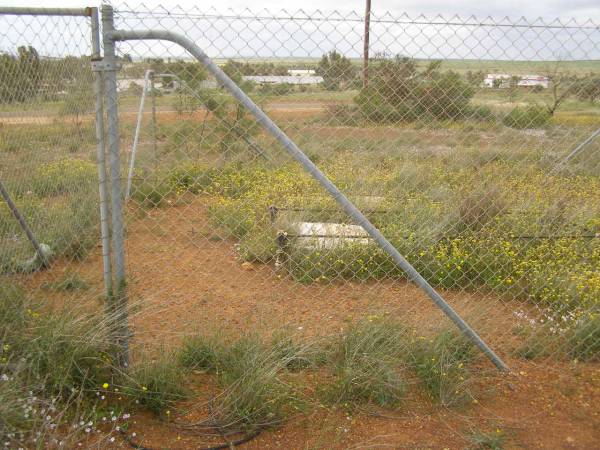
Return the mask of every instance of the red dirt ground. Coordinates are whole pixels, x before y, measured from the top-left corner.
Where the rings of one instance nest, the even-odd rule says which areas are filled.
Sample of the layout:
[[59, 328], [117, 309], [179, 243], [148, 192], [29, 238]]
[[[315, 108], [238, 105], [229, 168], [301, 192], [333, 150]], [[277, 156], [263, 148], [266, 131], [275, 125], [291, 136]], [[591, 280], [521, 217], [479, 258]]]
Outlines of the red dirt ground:
[[[445, 320], [424, 295], [412, 284], [390, 280], [374, 283], [343, 283], [302, 285], [264, 265], [244, 265], [237, 259], [232, 241], [216, 239], [206, 219], [204, 202], [200, 199], [187, 205], [131, 212], [127, 238], [127, 255], [130, 299], [134, 304], [131, 320], [135, 346], [151, 349], [177, 342], [182, 335], [196, 331], [214, 330], [216, 326], [232, 331], [257, 329], [265, 333], [285, 327], [304, 337], [336, 333], [348, 322], [372, 314], [397, 316], [422, 328], [439, 327]], [[444, 449], [475, 448], [468, 439], [473, 430], [506, 434], [505, 448], [550, 449], [600, 449], [600, 367], [596, 364], [550, 361], [534, 363], [509, 356], [517, 338], [510, 331], [515, 323], [512, 311], [518, 306], [497, 298], [474, 293], [445, 291], [443, 295], [456, 310], [470, 318], [483, 335], [506, 359], [512, 370], [509, 375], [498, 375], [487, 361], [482, 363], [481, 393], [473, 403], [459, 409], [444, 409], [412, 394], [398, 410], [354, 413], [317, 407], [315, 411], [295, 418], [273, 430], [265, 432], [240, 448], [325, 449], [365, 449], [369, 448]], [[135, 414], [128, 432], [136, 432], [138, 441], [151, 448], [199, 449], [219, 441], [179, 429], [174, 425], [143, 414]], [[61, 271], [74, 270], [100, 290], [99, 271], [100, 255], [95, 254], [80, 264], [63, 267], [58, 263], [50, 270], [29, 277], [28, 282], [39, 283], [56, 278]], [[199, 398], [183, 405], [173, 415], [172, 422], [194, 420], [206, 413], [202, 408], [209, 396], [210, 382], [197, 375], [191, 381]], [[117, 437], [115, 448], [130, 448]]]

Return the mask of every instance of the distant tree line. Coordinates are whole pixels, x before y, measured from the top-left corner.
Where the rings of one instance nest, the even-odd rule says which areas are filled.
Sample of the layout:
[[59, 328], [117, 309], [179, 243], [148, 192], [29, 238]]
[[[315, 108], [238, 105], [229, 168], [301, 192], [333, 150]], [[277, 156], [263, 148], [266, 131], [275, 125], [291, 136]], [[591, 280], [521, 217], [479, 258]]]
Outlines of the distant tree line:
[[30, 46], [22, 46], [17, 48], [17, 55], [3, 54], [0, 55], [0, 101], [3, 103], [22, 102], [36, 95], [39, 91], [40, 86], [42, 82], [42, 74], [40, 58], [36, 49]]
[[56, 99], [59, 94], [84, 86], [91, 89], [92, 72], [90, 68], [90, 57], [81, 57], [69, 56], [62, 58], [42, 58], [33, 46], [19, 46], [15, 54], [0, 53], [0, 103], [24, 102], [37, 97], [41, 97], [46, 100]]
[[222, 68], [229, 76], [233, 75], [238, 77], [245, 76], [267, 75], [276, 76], [283, 76], [288, 75], [289, 66], [284, 64], [276, 64], [268, 62], [241, 62], [229, 59]]

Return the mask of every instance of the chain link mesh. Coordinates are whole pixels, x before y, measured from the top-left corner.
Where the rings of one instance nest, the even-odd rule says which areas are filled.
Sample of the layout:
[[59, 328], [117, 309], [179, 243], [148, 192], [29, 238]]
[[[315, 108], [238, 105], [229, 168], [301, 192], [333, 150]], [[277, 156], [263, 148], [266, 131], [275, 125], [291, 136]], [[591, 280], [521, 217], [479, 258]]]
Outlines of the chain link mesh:
[[[99, 213], [94, 91], [90, 57], [91, 53], [90, 20], [84, 17], [28, 16], [2, 16], [0, 20], [0, 105], [0, 143], [2, 155], [0, 180], [32, 236], [30, 240], [4, 199], [0, 204], [0, 273], [32, 293], [42, 290], [44, 296], [52, 296], [54, 292], [64, 292], [68, 295], [95, 297], [102, 294], [102, 289], [91, 289], [98, 283], [102, 283], [102, 252], [99, 246]], [[47, 264], [52, 270], [41, 270]]]
[[[562, 371], [566, 361], [597, 362], [600, 357], [600, 26], [591, 22], [371, 15], [368, 61], [363, 61], [364, 18], [362, 14], [251, 11], [227, 12], [121, 5], [115, 8], [116, 30], [169, 30], [191, 38], [281, 128], [510, 367]], [[464, 345], [442, 346], [440, 336], [458, 332], [448, 318], [259, 122], [180, 46], [157, 40], [117, 42], [117, 81], [127, 280], [133, 361], [142, 357], [141, 347], [155, 355], [162, 346], [199, 332], [250, 333], [269, 337], [282, 331], [303, 342], [336, 336], [351, 340], [353, 324], [402, 323], [402, 333], [386, 335], [382, 342], [410, 356], [411, 369], [463, 381]], [[82, 303], [104, 297], [94, 100], [89, 20], [82, 17], [0, 16], [0, 177], [7, 201], [0, 204], [0, 272], [3, 281], [20, 286], [32, 296]], [[492, 366], [483, 362], [474, 369], [483, 376]], [[452, 405], [454, 393], [445, 391], [443, 404]], [[446, 390], [442, 381], [432, 389]]]
[[[130, 8], [116, 8], [117, 29], [162, 29], [179, 32], [196, 42], [277, 124], [323, 170], [445, 298], [493, 347], [505, 355], [597, 357], [598, 251], [598, 141], [593, 140], [570, 156], [599, 126], [594, 94], [597, 90], [598, 27], [593, 23], [492, 20], [374, 15], [371, 21], [370, 55], [365, 76], [362, 66], [363, 17], [354, 15], [293, 12], [269, 13]], [[145, 71], [154, 79], [143, 109], [128, 215], [127, 261], [132, 296], [143, 298], [146, 312], [135, 328], [137, 333], [185, 332], [219, 323], [221, 327], [278, 328], [286, 325], [310, 334], [328, 333], [365, 314], [396, 316], [421, 333], [450, 325], [391, 260], [285, 152], [281, 146], [183, 50], [169, 42], [123, 42], [117, 47], [127, 63], [120, 73], [123, 147], [129, 158]]]

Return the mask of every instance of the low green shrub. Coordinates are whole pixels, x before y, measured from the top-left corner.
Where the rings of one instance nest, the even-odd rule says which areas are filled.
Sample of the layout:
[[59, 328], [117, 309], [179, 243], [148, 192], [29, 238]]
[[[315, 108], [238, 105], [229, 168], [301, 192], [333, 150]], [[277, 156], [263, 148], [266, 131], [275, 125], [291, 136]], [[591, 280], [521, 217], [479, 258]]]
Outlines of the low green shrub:
[[266, 230], [264, 227], [257, 231], [249, 230], [244, 234], [240, 241], [238, 251], [241, 258], [245, 261], [253, 262], [268, 263], [273, 260], [276, 254], [277, 248], [275, 231], [269, 227]]
[[483, 122], [496, 122], [496, 116], [490, 107], [483, 105], [479, 105], [481, 106], [476, 106], [469, 108], [465, 114], [465, 118], [476, 121]]
[[145, 181], [138, 186], [134, 186], [131, 193], [131, 198], [139, 204], [140, 206], [148, 208], [153, 208], [162, 206], [172, 192], [170, 186], [162, 182], [152, 183]]
[[[39, 243], [47, 245], [50, 249], [54, 258], [64, 258], [80, 260], [86, 257], [89, 251], [97, 245], [99, 238], [99, 231], [98, 227], [99, 213], [96, 187], [93, 192], [80, 192], [75, 195], [51, 202], [32, 196], [13, 199], [32, 230]], [[35, 254], [34, 249], [12, 214], [4, 204], [0, 202], [0, 233], [7, 245], [0, 249], [0, 271], [6, 273], [34, 270], [34, 266], [27, 263]]]
[[272, 88], [270, 93], [273, 95], [286, 95], [294, 91], [294, 85], [293, 85], [289, 83], [278, 83], [280, 84], [275, 84]]
[[254, 210], [250, 204], [242, 205], [238, 202], [226, 198], [222, 198], [215, 202], [209, 205], [208, 210], [209, 217], [211, 222], [216, 228], [220, 230], [224, 237], [233, 237], [239, 239], [243, 237], [250, 231], [257, 228], [255, 224]]
[[285, 368], [291, 372], [295, 372], [306, 369], [319, 367], [327, 362], [327, 353], [318, 341], [311, 343], [298, 342], [292, 335], [285, 331], [273, 335], [270, 344], [274, 356], [277, 360], [282, 361]]
[[390, 258], [380, 249], [372, 245], [365, 245], [357, 243], [343, 243], [331, 249], [313, 249], [299, 247], [295, 248], [293, 242], [286, 265], [289, 273], [295, 280], [306, 283], [323, 280], [350, 279], [365, 281], [375, 278], [381, 278], [398, 274], [399, 270]]
[[555, 356], [584, 361], [600, 361], [600, 315], [593, 311], [580, 311], [556, 313], [551, 311], [540, 320], [529, 319], [520, 324], [518, 329], [519, 333], [524, 336], [524, 343], [515, 350], [516, 355], [526, 359], [534, 359]]
[[289, 414], [302, 406], [303, 402], [292, 386], [284, 380], [287, 372], [307, 368], [313, 363], [311, 347], [306, 347], [293, 343], [287, 335], [276, 335], [271, 342], [266, 342], [253, 335], [244, 335], [231, 341], [220, 335], [207, 336], [197, 335], [186, 339], [179, 354], [179, 362], [185, 368], [214, 374], [222, 391], [215, 399], [212, 409], [214, 422], [230, 430], [250, 432], [277, 424], [286, 418]]
[[474, 90], [458, 73], [451, 71], [440, 72], [440, 62], [432, 62], [425, 70], [419, 71], [415, 60], [403, 57], [397, 57], [393, 60], [385, 60], [373, 65], [370, 69], [370, 84], [361, 90], [355, 100], [365, 118], [374, 122], [410, 122], [420, 118], [428, 122], [432, 119], [445, 121], [469, 118], [469, 103], [474, 94]]
[[277, 358], [282, 355], [255, 337], [251, 336], [243, 336], [234, 342], [223, 352], [218, 365], [218, 380], [223, 389], [223, 393], [218, 398], [215, 407], [215, 413], [219, 423], [226, 424], [230, 427], [251, 431], [272, 426], [280, 422], [301, 405], [300, 399], [289, 384], [283, 379], [284, 371], [287, 366], [286, 359]]
[[518, 129], [540, 128], [548, 124], [551, 116], [546, 107], [541, 105], [531, 105], [526, 107], [520, 107], [518, 106], [513, 109], [502, 119], [505, 126]]
[[172, 190], [177, 195], [181, 195], [187, 192], [197, 194], [205, 191], [212, 184], [212, 179], [215, 174], [214, 170], [205, 165], [194, 162], [187, 162], [179, 165], [172, 169], [168, 175], [168, 184]]
[[79, 314], [71, 309], [54, 312], [45, 311], [41, 303], [30, 299], [17, 287], [0, 284], [0, 322], [2, 326], [2, 365], [9, 370], [14, 363], [21, 367], [21, 375], [26, 376], [28, 381], [43, 384], [46, 395], [70, 394], [72, 390], [87, 389], [95, 389], [110, 377], [110, 357], [111, 347], [108, 342], [108, 332], [100, 316]]
[[464, 195], [459, 206], [459, 222], [452, 231], [459, 232], [466, 230], [479, 230], [508, 209], [501, 189], [498, 185], [488, 183], [483, 185], [478, 185], [472, 190]]
[[80, 389], [89, 390], [96, 389], [111, 377], [112, 367], [110, 356], [111, 350], [107, 336], [92, 338], [87, 327], [92, 326], [99, 330], [104, 326], [100, 323], [92, 323], [75, 316], [69, 317], [64, 313], [59, 316], [55, 316], [51, 314], [32, 312], [32, 315], [39, 314], [35, 321], [29, 341], [25, 348], [25, 354], [21, 357], [26, 359], [30, 375], [36, 380], [44, 380], [45, 386], [44, 391], [48, 394], [63, 394], [68, 395], [71, 391]]
[[574, 326], [571, 327], [566, 334], [566, 340], [565, 345], [568, 355], [572, 358], [587, 361], [600, 361], [600, 313], [591, 311], [584, 314], [583, 316], [576, 320]]

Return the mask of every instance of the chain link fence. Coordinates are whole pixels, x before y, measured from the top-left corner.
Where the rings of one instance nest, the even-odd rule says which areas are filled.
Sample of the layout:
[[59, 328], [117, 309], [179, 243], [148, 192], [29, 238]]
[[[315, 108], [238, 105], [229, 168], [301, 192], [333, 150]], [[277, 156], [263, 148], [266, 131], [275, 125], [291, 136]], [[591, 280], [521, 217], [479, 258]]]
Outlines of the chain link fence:
[[102, 253], [100, 246], [100, 217], [97, 160], [94, 77], [91, 68], [91, 38], [90, 19], [82, 16], [0, 15], [1, 30], [0, 69], [0, 139], [2, 156], [0, 178], [3, 188], [3, 200], [0, 204], [0, 273], [11, 282], [21, 285], [31, 292], [40, 290], [51, 297], [56, 291], [72, 296], [88, 295], [95, 297], [103, 295], [102, 289], [87, 289], [103, 280]]
[[[366, 58], [363, 14], [248, 11], [224, 12], [121, 5], [114, 8], [114, 30], [104, 21], [105, 60], [95, 64], [100, 48], [92, 48], [93, 20], [83, 17], [0, 15], [0, 143], [3, 198], [0, 213], [0, 270], [3, 281], [59, 302], [107, 298], [121, 320], [129, 320], [133, 349], [153, 348], [198, 332], [254, 333], [267, 336], [284, 331], [303, 341], [338, 335], [355, 323], [401, 323], [404, 331], [396, 344], [412, 354], [461, 362], [464, 346], [454, 345], [423, 354], [421, 342], [439, 343], [438, 337], [461, 330], [500, 367], [535, 363], [558, 371], [565, 360], [598, 361], [600, 351], [600, 27], [591, 22], [395, 16], [371, 14]], [[110, 178], [112, 209], [108, 210], [107, 168]], [[120, 213], [124, 224], [124, 249], [120, 248]], [[418, 371], [428, 362], [416, 356], [412, 360]], [[128, 328], [116, 330], [126, 347]]]
[[[371, 17], [369, 61], [363, 69], [363, 18], [354, 14], [229, 13], [120, 7], [116, 9], [116, 29], [164, 29], [181, 33], [199, 45], [240, 86], [317, 165], [492, 347], [504, 355], [594, 358], [598, 356], [598, 145], [593, 136], [600, 125], [595, 94], [598, 89], [598, 27], [591, 23], [428, 18], [384, 15]], [[128, 217], [127, 258], [131, 294], [144, 299], [146, 314], [135, 330], [161, 336], [157, 329], [184, 332], [218, 323], [225, 326], [273, 329], [288, 326], [310, 334], [329, 333], [364, 315], [401, 317], [404, 323], [422, 333], [451, 325], [376, 243], [240, 104], [202, 66], [174, 44], [161, 41], [135, 41], [118, 44], [119, 54], [126, 62], [120, 74], [123, 149], [131, 167], [132, 188], [126, 211]]]

